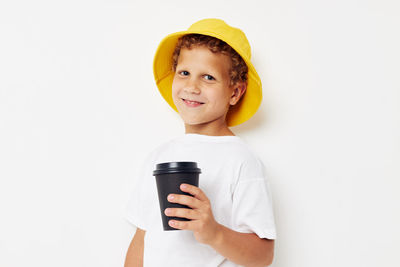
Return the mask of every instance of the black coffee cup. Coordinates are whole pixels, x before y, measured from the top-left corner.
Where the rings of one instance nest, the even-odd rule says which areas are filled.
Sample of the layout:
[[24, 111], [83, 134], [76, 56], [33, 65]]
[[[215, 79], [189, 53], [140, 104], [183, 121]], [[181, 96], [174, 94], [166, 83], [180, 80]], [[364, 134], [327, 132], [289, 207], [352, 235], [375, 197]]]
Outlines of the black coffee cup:
[[201, 171], [197, 166], [197, 162], [168, 162], [164, 163], [160, 163], [156, 165], [156, 169], [152, 172], [156, 179], [160, 208], [164, 230], [179, 230], [168, 225], [169, 220], [190, 221], [190, 219], [179, 217], [165, 216], [165, 208], [191, 208], [185, 205], [180, 204], [176, 203], [172, 203], [167, 200], [168, 194], [181, 194], [185, 195], [192, 196], [190, 193], [184, 192], [180, 190], [180, 185], [183, 183], [189, 184], [198, 187], [199, 185], [199, 175]]

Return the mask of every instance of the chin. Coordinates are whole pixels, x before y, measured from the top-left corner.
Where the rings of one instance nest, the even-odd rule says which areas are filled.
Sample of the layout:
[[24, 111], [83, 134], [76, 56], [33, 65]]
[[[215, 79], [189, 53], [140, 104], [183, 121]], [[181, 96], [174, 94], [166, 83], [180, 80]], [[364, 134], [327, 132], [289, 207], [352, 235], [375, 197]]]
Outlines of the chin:
[[204, 123], [205, 122], [191, 121], [185, 121], [183, 122], [187, 125], [192, 125], [190, 126], [197, 125]]
[[183, 120], [185, 124], [190, 125], [198, 125], [202, 124], [207, 123], [207, 120], [202, 120], [190, 119], [186, 119], [182, 118], [182, 120]]

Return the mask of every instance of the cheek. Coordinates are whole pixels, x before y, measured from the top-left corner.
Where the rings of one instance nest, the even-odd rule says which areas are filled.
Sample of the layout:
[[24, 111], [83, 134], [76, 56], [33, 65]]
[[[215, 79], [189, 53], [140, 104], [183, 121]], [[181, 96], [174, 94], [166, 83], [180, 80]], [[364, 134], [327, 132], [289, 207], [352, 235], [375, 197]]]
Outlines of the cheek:
[[212, 103], [213, 109], [217, 112], [225, 112], [226, 110], [229, 106], [229, 95], [226, 94], [220, 91], [218, 91], [218, 93], [215, 92], [209, 95], [209, 99], [212, 99]]
[[176, 107], [178, 108], [181, 101], [179, 95], [180, 95], [182, 86], [180, 85], [179, 81], [174, 80], [172, 84], [171, 94], [172, 96], [172, 100]]
[[211, 92], [209, 97], [211, 98], [216, 105], [220, 105], [228, 101], [227, 95], [222, 92], [222, 90], [216, 90], [212, 92]]
[[179, 91], [179, 83], [174, 80], [172, 84], [172, 97], [175, 98]]

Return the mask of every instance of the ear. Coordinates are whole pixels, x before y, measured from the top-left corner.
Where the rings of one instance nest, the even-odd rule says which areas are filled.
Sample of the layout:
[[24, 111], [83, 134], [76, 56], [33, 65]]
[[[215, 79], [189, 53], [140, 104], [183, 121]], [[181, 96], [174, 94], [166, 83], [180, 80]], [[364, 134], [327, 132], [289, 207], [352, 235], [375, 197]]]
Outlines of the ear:
[[230, 105], [234, 105], [238, 102], [245, 92], [247, 88], [247, 86], [246, 82], [237, 82], [233, 87], [233, 91], [230, 100]]

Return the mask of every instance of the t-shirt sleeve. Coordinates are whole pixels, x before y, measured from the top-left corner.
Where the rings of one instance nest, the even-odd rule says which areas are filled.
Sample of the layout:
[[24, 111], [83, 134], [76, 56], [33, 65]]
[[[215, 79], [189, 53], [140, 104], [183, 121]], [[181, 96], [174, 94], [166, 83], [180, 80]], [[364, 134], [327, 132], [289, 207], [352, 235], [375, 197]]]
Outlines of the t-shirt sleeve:
[[149, 154], [143, 162], [139, 167], [134, 178], [133, 186], [129, 192], [128, 200], [125, 207], [124, 212], [124, 216], [126, 220], [135, 226], [146, 231], [147, 229], [146, 213], [144, 211], [144, 203], [146, 203], [145, 198], [146, 187], [145, 180], [148, 177], [144, 174], [148, 173], [149, 166], [151, 165], [151, 159]]
[[276, 239], [276, 233], [273, 210], [272, 199], [270, 192], [269, 185], [266, 177], [263, 163], [260, 160], [256, 159], [255, 160], [245, 161], [241, 167], [240, 176], [237, 182], [233, 193], [232, 222], [233, 230], [245, 233], [255, 233], [261, 238]]

